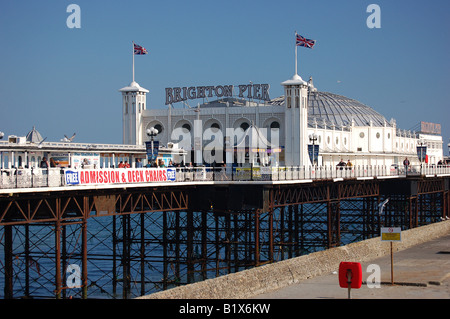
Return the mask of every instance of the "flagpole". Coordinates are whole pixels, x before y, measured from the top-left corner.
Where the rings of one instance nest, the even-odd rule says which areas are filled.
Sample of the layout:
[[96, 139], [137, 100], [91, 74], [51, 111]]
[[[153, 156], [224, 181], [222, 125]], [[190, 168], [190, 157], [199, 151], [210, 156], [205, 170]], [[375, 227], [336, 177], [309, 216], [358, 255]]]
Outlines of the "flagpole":
[[[298, 74], [297, 69], [297, 44], [295, 39], [295, 75], [297, 75]], [[295, 32], [295, 37], [297, 36], [297, 32]]]
[[134, 60], [134, 41], [132, 41], [132, 70], [133, 82], [135, 81]]
[[295, 72], [296, 76], [298, 74], [297, 69], [297, 45], [295, 45]]

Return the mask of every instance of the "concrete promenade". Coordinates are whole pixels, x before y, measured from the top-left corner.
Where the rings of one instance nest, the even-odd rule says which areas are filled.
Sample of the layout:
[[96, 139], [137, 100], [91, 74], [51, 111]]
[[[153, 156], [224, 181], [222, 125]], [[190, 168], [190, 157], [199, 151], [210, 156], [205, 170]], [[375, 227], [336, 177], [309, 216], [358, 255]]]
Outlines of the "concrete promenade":
[[397, 285], [389, 285], [391, 280], [390, 243], [381, 241], [379, 237], [294, 258], [195, 283], [140, 297], [139, 299], [262, 299], [286, 299], [291, 298], [302, 299], [347, 298], [347, 290], [339, 287], [337, 272], [341, 261], [362, 263], [363, 281], [367, 281], [372, 272], [366, 272], [368, 264], [379, 264], [382, 284], [380, 288], [369, 288], [364, 284], [361, 289], [352, 289], [352, 298], [450, 298], [450, 220], [440, 222], [408, 230], [402, 232], [402, 241], [393, 243], [394, 281]]
[[[351, 299], [450, 299], [450, 234], [449, 234], [400, 251], [393, 253], [393, 273], [394, 285], [391, 284], [391, 259], [390, 254], [385, 256], [361, 263], [363, 274], [363, 286], [359, 289], [351, 289]], [[253, 296], [257, 299], [348, 299], [347, 289], [339, 288], [337, 271], [313, 278], [304, 280], [298, 283], [270, 292]], [[381, 284], [379, 288], [369, 288], [366, 282], [373, 271], [366, 272], [369, 264], [379, 265], [381, 270]]]

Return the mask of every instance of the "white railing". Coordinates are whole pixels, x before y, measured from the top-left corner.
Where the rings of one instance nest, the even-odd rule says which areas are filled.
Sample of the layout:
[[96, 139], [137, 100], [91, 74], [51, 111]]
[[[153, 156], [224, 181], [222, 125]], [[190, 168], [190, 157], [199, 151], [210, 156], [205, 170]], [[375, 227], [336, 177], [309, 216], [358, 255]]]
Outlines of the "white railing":
[[0, 180], [0, 188], [4, 189], [7, 188], [23, 188], [46, 187], [56, 187], [65, 185], [64, 178], [64, 170], [57, 168], [48, 169], [34, 168], [29, 169], [1, 169]]
[[85, 169], [77, 170], [62, 168], [0, 169], [0, 189], [5, 189], [74, 186], [84, 184], [88, 185], [109, 184], [166, 182], [168, 183], [206, 181], [253, 181], [257, 182], [266, 181], [315, 180], [397, 177], [450, 175], [450, 165], [412, 165], [407, 167], [401, 166], [365, 166], [340, 167], [332, 166], [304, 167], [299, 166], [283, 167], [261, 167], [257, 166], [251, 167], [201, 167], [154, 168], [147, 168]]

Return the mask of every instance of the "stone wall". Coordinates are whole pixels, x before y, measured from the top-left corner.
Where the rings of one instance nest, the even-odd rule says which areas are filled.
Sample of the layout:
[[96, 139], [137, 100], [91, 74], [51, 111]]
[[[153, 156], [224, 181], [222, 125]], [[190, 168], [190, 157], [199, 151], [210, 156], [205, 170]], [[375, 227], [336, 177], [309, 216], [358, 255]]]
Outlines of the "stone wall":
[[[390, 253], [390, 242], [382, 242], [379, 237], [371, 239], [294, 258], [266, 265], [195, 283], [140, 297], [146, 299], [241, 299], [248, 298], [297, 283], [303, 280], [338, 270], [340, 261], [359, 262], [365, 262], [386, 255]], [[450, 233], [450, 220], [440, 222], [408, 230], [402, 232], [402, 242], [394, 244], [394, 252], [446, 235]]]

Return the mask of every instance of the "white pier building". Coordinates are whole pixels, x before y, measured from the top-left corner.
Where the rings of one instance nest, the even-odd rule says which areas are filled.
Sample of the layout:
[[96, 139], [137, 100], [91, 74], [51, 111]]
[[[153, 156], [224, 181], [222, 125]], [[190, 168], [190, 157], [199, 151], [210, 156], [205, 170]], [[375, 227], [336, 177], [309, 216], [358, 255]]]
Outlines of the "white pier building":
[[[123, 143], [128, 144], [143, 144], [147, 139], [146, 130], [154, 126], [158, 131], [156, 138], [163, 146], [172, 141], [191, 154], [190, 161], [199, 164], [203, 162], [219, 164], [224, 163], [251, 163], [255, 165], [304, 166], [312, 166], [312, 159], [308, 152], [309, 145], [319, 145], [318, 157], [313, 157], [317, 165], [336, 165], [339, 161], [350, 162], [354, 165], [402, 165], [406, 157], [413, 164], [419, 164], [418, 151], [417, 146], [427, 146], [427, 157], [422, 161], [431, 164], [436, 164], [443, 159], [443, 143], [439, 124], [424, 123], [415, 131], [398, 128], [394, 119], [388, 120], [374, 109], [355, 100], [344, 96], [321, 91], [314, 86], [312, 78], [307, 82], [296, 74], [290, 79], [281, 83], [284, 88], [284, 95], [273, 99], [268, 99], [268, 84], [239, 85], [235, 87], [227, 85], [175, 88], [166, 89], [166, 109], [148, 108], [145, 95], [149, 92], [134, 81], [128, 86], [121, 89], [123, 114]], [[191, 108], [186, 100], [202, 97], [204, 102]], [[431, 125], [433, 130], [425, 129]]]

